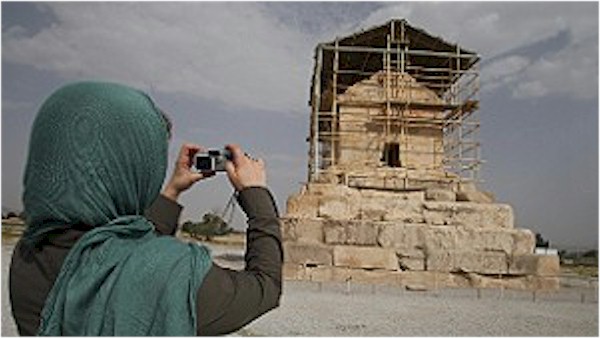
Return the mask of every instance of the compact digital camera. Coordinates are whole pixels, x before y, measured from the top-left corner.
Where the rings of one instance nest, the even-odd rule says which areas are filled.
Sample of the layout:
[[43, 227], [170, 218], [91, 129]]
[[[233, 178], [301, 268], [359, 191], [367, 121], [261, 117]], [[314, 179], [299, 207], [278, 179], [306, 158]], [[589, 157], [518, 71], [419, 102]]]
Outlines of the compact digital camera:
[[212, 172], [225, 171], [225, 162], [228, 160], [232, 161], [232, 155], [230, 151], [226, 149], [221, 150], [209, 150], [205, 153], [199, 153], [195, 155], [194, 162], [195, 169], [201, 172]]

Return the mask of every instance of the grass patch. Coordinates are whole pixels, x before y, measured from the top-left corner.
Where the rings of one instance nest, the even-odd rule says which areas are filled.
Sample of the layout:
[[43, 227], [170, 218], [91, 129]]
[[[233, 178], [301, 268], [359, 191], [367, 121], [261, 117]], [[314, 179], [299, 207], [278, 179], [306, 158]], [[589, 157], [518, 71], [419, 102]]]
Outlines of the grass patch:
[[572, 273], [583, 277], [598, 277], [598, 266], [594, 266], [574, 265], [565, 265], [561, 266], [561, 268], [564, 272]]

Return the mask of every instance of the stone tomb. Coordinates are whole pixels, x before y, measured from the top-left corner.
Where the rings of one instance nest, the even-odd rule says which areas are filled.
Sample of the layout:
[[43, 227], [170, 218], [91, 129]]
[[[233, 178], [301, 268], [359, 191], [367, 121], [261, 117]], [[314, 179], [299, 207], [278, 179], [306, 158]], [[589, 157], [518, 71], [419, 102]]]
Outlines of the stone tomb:
[[359, 189], [328, 183], [309, 183], [297, 194], [290, 197], [287, 203], [287, 213], [282, 220], [285, 258], [284, 274], [286, 279], [321, 281], [348, 281], [378, 283], [422, 288], [451, 287], [502, 287], [522, 289], [558, 289], [559, 264], [556, 256], [534, 255], [535, 237], [531, 230], [514, 228], [513, 208], [506, 204], [455, 201], [455, 192], [436, 189], [406, 192]]
[[[534, 255], [535, 237], [530, 230], [514, 228], [513, 210], [509, 205], [494, 203], [494, 195], [478, 189], [479, 146], [477, 108], [478, 72], [475, 66], [480, 60], [478, 55], [411, 26], [406, 20], [392, 20], [383, 25], [317, 46], [309, 137], [309, 178], [298, 193], [288, 198], [286, 215], [282, 218], [285, 258], [285, 278], [292, 279], [322, 281], [347, 281], [383, 283], [421, 289], [446, 286], [503, 287], [526, 289], [554, 289], [558, 287], [558, 256]], [[386, 42], [387, 49], [382, 53], [382, 43]]]

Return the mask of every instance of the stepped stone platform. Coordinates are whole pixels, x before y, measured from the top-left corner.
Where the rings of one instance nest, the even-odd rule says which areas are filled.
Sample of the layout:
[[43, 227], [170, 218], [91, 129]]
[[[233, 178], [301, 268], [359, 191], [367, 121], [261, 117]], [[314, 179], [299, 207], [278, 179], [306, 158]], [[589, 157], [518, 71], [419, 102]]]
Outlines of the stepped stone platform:
[[[485, 194], [472, 189], [457, 191], [439, 189], [430, 189], [419, 191], [388, 191], [372, 189], [360, 189], [337, 184], [311, 182], [305, 185], [298, 194], [291, 196], [287, 203], [287, 213], [282, 219], [285, 258], [284, 277], [293, 280], [332, 281], [349, 281], [395, 285], [416, 288], [457, 287], [499, 287], [519, 289], [558, 289], [559, 257], [534, 254], [535, 236], [530, 230], [515, 228], [512, 208], [508, 204], [491, 203]], [[456, 201], [461, 194], [463, 201]]]

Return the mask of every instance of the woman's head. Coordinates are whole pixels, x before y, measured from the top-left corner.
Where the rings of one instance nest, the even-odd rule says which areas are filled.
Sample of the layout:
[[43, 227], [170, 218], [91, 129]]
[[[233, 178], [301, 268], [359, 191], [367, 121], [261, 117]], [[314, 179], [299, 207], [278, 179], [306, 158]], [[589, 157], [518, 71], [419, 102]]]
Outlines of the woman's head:
[[141, 214], [157, 196], [163, 181], [167, 165], [168, 122], [147, 95], [135, 89], [118, 84], [95, 82], [81, 82], [68, 85], [59, 89], [44, 102], [37, 115], [31, 132], [28, 158], [24, 178], [24, 189], [23, 200], [29, 226], [27, 236], [34, 237], [53, 229], [75, 224], [84, 224], [90, 226], [101, 226], [120, 216]]

